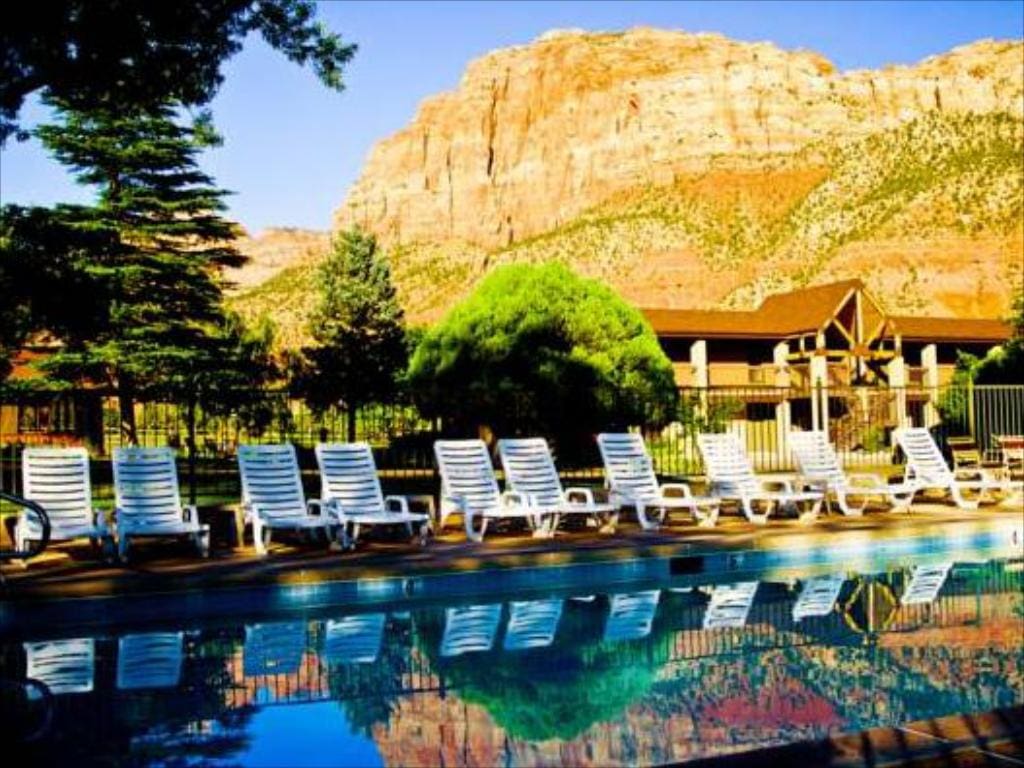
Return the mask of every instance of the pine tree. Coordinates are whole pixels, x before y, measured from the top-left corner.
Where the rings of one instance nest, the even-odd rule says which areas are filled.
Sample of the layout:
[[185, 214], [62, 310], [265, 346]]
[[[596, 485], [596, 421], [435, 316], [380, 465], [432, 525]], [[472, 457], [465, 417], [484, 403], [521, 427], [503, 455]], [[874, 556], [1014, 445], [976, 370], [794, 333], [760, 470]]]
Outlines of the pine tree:
[[367, 403], [384, 400], [395, 394], [397, 377], [405, 368], [407, 356], [404, 329], [404, 315], [396, 296], [388, 263], [379, 253], [375, 238], [356, 228], [336, 236], [331, 254], [319, 268], [320, 302], [312, 314], [309, 326], [315, 345], [304, 347], [293, 377], [293, 388], [317, 411], [334, 405], [346, 407], [348, 440], [355, 440], [357, 408]]
[[59, 122], [36, 129], [40, 139], [59, 161], [74, 169], [78, 182], [99, 188], [94, 206], [57, 206], [53, 216], [71, 230], [106, 233], [104, 248], [87, 249], [76, 262], [79, 279], [87, 284], [92, 297], [86, 314], [64, 327], [65, 349], [47, 362], [46, 370], [52, 377], [77, 383], [96, 382], [112, 387], [118, 392], [123, 438], [135, 443], [134, 399], [141, 393], [173, 389], [189, 379], [192, 371], [207, 370], [224, 348], [220, 268], [242, 264], [244, 259], [230, 244], [234, 227], [220, 216], [223, 194], [197, 166], [197, 154], [218, 140], [207, 120], [201, 117], [188, 126], [179, 123], [170, 104], [148, 111], [78, 110], [55, 103]]

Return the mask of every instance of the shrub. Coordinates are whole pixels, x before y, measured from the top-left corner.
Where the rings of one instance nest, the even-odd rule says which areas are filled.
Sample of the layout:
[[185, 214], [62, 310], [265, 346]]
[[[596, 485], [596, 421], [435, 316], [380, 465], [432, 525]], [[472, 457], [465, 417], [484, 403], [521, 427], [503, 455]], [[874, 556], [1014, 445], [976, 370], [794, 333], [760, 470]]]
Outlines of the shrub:
[[671, 365], [642, 315], [601, 283], [579, 277], [560, 263], [540, 265], [510, 265], [497, 269], [420, 340], [410, 365], [409, 381], [425, 415], [443, 417], [449, 430], [468, 432], [485, 425], [499, 435], [533, 432], [559, 438], [581, 437], [602, 429], [640, 423], [659, 424], [670, 420], [675, 412], [676, 393]]

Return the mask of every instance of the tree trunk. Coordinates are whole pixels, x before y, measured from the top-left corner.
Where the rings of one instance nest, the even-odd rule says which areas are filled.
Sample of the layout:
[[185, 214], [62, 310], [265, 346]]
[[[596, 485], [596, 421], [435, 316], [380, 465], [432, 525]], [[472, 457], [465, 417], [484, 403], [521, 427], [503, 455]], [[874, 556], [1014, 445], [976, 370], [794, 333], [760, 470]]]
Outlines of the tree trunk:
[[346, 410], [347, 424], [347, 436], [348, 442], [355, 442], [356, 438], [357, 416], [357, 409], [354, 404], [350, 404]]
[[134, 388], [132, 378], [128, 375], [119, 375], [118, 380], [118, 398], [119, 404], [121, 440], [123, 445], [138, 446], [138, 441], [134, 405]]

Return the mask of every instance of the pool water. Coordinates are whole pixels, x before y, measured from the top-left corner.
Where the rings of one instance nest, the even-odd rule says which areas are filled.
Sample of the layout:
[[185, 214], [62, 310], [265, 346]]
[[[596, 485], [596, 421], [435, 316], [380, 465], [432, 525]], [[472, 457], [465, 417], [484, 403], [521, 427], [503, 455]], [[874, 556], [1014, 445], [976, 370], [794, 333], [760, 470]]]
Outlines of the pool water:
[[6, 637], [0, 647], [5, 745], [19, 744], [24, 764], [237, 765], [502, 765], [650, 765], [705, 757], [958, 713], [978, 712], [1024, 703], [1024, 579], [1020, 557], [967, 561], [950, 556], [878, 568], [701, 575], [588, 591], [576, 588], [490, 598], [322, 608], [196, 621], [171, 620], [119, 626], [73, 624]]

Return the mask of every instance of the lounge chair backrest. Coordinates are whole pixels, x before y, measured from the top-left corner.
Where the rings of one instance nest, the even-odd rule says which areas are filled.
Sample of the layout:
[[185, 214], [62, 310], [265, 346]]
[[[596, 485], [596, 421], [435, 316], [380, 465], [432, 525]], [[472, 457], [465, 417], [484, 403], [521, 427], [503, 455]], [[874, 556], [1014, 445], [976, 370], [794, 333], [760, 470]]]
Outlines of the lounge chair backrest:
[[117, 523], [155, 527], [180, 525], [183, 516], [174, 451], [167, 447], [150, 448], [124, 447], [113, 449], [113, 464], [116, 504], [120, 516]]
[[455, 657], [466, 653], [490, 651], [493, 646], [501, 619], [502, 606], [499, 602], [490, 604], [446, 608], [445, 613], [445, 626], [442, 638], [440, 653], [442, 657]]
[[271, 445], [243, 445], [238, 447], [238, 460], [241, 476], [243, 502], [259, 512], [263, 519], [270, 521], [304, 517], [306, 513], [306, 502], [294, 446], [290, 444]]
[[703, 459], [708, 480], [716, 490], [723, 493], [744, 492], [755, 490], [759, 487], [753, 468], [737, 436], [731, 433], [720, 433], [708, 434], [698, 434], [698, 445]]
[[95, 642], [93, 638], [70, 639], [24, 643], [26, 662], [25, 677], [36, 680], [46, 685], [50, 693], [55, 695], [92, 692], [94, 686], [95, 666]]
[[604, 634], [605, 641], [614, 642], [640, 639], [648, 636], [651, 632], [661, 594], [660, 590], [649, 590], [640, 592], [616, 594], [610, 597], [609, 615]]
[[271, 622], [251, 625], [246, 625], [243, 653], [243, 674], [247, 677], [282, 674], [291, 674], [299, 671], [307, 645], [306, 628], [305, 622]]
[[530, 495], [536, 507], [557, 506], [562, 503], [562, 485], [547, 442], [542, 438], [522, 438], [498, 440], [498, 450], [505, 477], [506, 489]]
[[321, 478], [321, 498], [325, 501], [336, 501], [347, 514], [378, 513], [384, 510], [384, 499], [371, 448], [366, 442], [356, 443], [322, 443], [317, 445], [315, 450]]
[[442, 503], [447, 499], [458, 499], [461, 506], [470, 511], [493, 509], [499, 505], [500, 494], [492, 463], [485, 444], [480, 440], [439, 440], [434, 443], [434, 450], [441, 478]]
[[606, 481], [609, 489], [625, 497], [640, 499], [660, 496], [656, 475], [642, 435], [635, 433], [600, 433], [597, 438], [598, 445], [606, 473]]
[[43, 506], [49, 518], [53, 538], [60, 538], [60, 529], [92, 524], [93, 516], [88, 452], [83, 448], [51, 448], [34, 447], [25, 449], [22, 455], [23, 496]]
[[509, 605], [510, 612], [504, 642], [505, 650], [523, 650], [550, 646], [554, 640], [563, 609], [563, 602], [560, 598], [528, 601], [512, 601]]
[[929, 431], [924, 428], [904, 428], [895, 430], [894, 437], [906, 457], [908, 469], [914, 479], [925, 482], [933, 482], [943, 486], [953, 481], [953, 474]]
[[323, 655], [328, 664], [361, 664], [375, 662], [380, 651], [387, 615], [383, 613], [371, 613], [354, 615], [326, 622]]
[[806, 478], [826, 481], [831, 485], [841, 485], [845, 483], [846, 478], [835, 451], [825, 431], [807, 431], [805, 432], [790, 432], [789, 437], [789, 445], [800, 473]]
[[750, 612], [759, 583], [758, 581], [752, 581], [732, 584], [720, 584], [713, 587], [709, 603], [705, 611], [703, 622], [704, 630], [720, 628], [739, 628], [745, 625]]
[[122, 690], [173, 687], [179, 683], [184, 659], [184, 634], [180, 632], [161, 632], [125, 635], [118, 640], [117, 673], [117, 687]]

